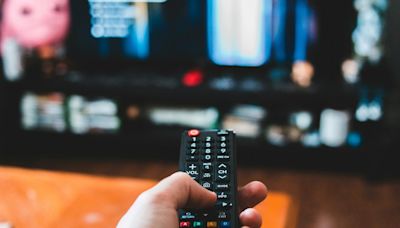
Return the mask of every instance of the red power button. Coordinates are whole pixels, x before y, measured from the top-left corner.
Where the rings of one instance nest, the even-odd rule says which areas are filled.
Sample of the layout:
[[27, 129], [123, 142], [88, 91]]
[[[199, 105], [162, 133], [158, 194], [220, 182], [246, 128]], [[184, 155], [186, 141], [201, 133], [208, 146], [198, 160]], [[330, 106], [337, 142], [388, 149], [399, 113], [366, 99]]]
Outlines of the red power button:
[[188, 131], [188, 136], [193, 137], [195, 137], [199, 135], [200, 133], [200, 131], [196, 129], [193, 129]]

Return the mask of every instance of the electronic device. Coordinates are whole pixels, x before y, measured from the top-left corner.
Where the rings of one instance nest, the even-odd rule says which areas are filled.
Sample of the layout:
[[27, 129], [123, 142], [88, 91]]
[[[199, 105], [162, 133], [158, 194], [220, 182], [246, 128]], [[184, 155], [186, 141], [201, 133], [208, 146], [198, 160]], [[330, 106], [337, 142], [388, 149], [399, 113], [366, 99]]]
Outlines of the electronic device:
[[134, 65], [140, 67], [147, 65], [163, 65], [178, 64], [182, 67], [199, 66], [222, 67], [242, 67], [257, 68], [279, 64], [290, 64], [294, 61], [307, 61], [310, 56], [310, 50], [314, 45], [318, 36], [316, 27], [315, 5], [307, 0], [283, 0], [276, 3], [272, 0], [256, 0], [249, 2], [245, 0], [234, 0], [230, 1], [212, 0], [203, 1], [189, 0], [184, 1], [176, 0], [157, 1], [153, 0], [140, 1], [132, 0], [86, 0], [86, 1], [70, 1], [71, 21], [70, 31], [67, 42], [67, 54], [80, 68], [84, 67], [89, 63], [96, 63], [103, 62], [103, 65], [95, 64], [96, 67], [102, 66], [113, 66], [118, 69]]
[[[65, 61], [55, 67], [55, 72], [62, 71], [80, 72], [84, 76], [101, 78], [106, 75], [112, 78], [122, 75], [132, 78], [151, 78], [157, 75], [157, 81], [167, 81], [175, 77], [179, 78], [192, 69], [204, 70], [206, 78], [215, 78], [232, 75], [235, 80], [241, 77], [243, 68], [246, 76], [255, 75], [260, 79], [272, 69], [282, 67], [289, 71], [293, 63], [306, 63], [312, 73], [323, 79], [334, 77], [339, 78], [341, 62], [352, 55], [352, 35], [356, 18], [353, 2], [344, 0], [330, 2], [318, 0], [255, 0], [250, 3], [245, 0], [234, 0], [230, 1], [216, 0], [199, 1], [195, 0], [86, 0], [82, 1], [46, 0], [46, 6], [38, 6], [22, 1], [5, 0], [0, 5], [3, 15], [0, 21], [2, 31], [13, 31], [17, 28], [29, 28], [30, 33], [40, 33], [38, 40], [25, 40], [31, 36], [25, 36], [24, 30], [20, 33], [2, 33], [2, 41], [9, 43], [2, 48], [3, 70], [9, 80], [17, 80], [23, 72], [35, 75], [37, 70], [53, 72], [48, 69], [49, 61], [40, 66], [42, 62], [50, 58]], [[8, 5], [25, 6], [33, 11], [19, 15], [18, 7], [13, 7], [16, 13], [6, 14]], [[41, 25], [30, 24], [29, 17], [37, 12], [44, 12]], [[60, 21], [64, 23], [55, 29], [46, 21]], [[343, 16], [337, 18], [337, 11]], [[46, 33], [39, 32], [43, 30], [41, 26], [45, 28]], [[47, 13], [53, 17], [46, 18]], [[284, 77], [289, 77], [289, 72]]]
[[217, 204], [212, 208], [201, 210], [182, 209], [179, 213], [179, 225], [181, 228], [186, 227], [210, 227], [231, 228], [239, 227], [238, 220], [238, 207], [236, 199], [237, 191], [236, 168], [235, 132], [228, 130], [201, 130], [194, 129], [183, 132], [181, 140], [180, 155], [179, 165], [181, 170], [187, 173], [202, 186], [207, 189], [216, 192], [217, 196]]

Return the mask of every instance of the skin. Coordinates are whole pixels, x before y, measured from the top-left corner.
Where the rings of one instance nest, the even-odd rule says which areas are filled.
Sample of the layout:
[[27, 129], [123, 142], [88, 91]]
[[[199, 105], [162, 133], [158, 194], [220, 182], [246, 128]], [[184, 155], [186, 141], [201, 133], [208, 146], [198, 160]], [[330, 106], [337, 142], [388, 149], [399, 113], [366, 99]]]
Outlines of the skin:
[[[147, 228], [154, 227], [175, 228], [179, 227], [178, 214], [177, 210], [181, 208], [193, 208], [200, 209], [210, 207], [214, 205], [216, 201], [216, 194], [202, 187], [188, 175], [183, 172], [177, 172], [164, 179], [154, 187], [141, 194], [123, 217], [122, 217], [117, 226], [119, 228], [127, 228], [138, 227]], [[267, 189], [265, 185], [258, 181], [254, 181], [238, 189], [238, 199], [240, 211], [239, 218], [243, 228], [261, 228], [262, 220], [261, 216], [253, 207], [265, 199], [267, 195]]]
[[67, 34], [70, 22], [69, 7], [69, 0], [4, 0], [1, 32], [2, 40], [9, 38], [15, 39], [22, 46], [26, 48], [34, 48], [45, 45], [51, 45], [61, 43]]

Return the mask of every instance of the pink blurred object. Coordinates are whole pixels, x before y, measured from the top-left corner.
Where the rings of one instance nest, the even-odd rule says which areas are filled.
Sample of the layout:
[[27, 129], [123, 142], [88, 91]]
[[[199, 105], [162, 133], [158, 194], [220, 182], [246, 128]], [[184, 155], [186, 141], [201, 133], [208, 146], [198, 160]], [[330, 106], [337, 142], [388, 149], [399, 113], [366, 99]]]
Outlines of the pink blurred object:
[[2, 44], [6, 39], [15, 39], [18, 44], [25, 48], [34, 48], [46, 45], [57, 45], [63, 42], [67, 34], [70, 23], [69, 0], [5, 0], [3, 4], [3, 17], [1, 27], [1, 40]]

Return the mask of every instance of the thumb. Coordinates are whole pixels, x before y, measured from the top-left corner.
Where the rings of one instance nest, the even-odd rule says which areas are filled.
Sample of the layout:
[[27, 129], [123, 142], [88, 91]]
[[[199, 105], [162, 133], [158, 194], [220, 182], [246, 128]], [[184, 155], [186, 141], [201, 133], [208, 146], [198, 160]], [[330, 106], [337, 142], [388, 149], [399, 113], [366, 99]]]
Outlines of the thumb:
[[205, 208], [210, 207], [214, 205], [216, 201], [216, 195], [215, 193], [204, 188], [195, 181], [187, 174], [183, 172], [177, 172], [164, 179], [155, 186], [151, 191], [156, 195], [160, 194], [165, 196], [166, 200], [165, 203], [170, 203], [169, 207], [170, 206], [176, 209], [185, 208]]

